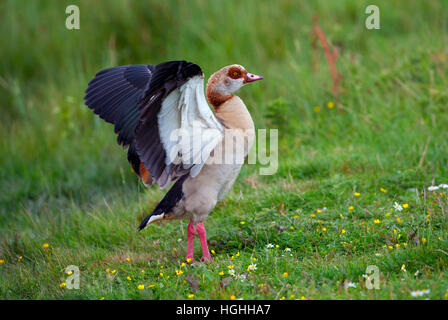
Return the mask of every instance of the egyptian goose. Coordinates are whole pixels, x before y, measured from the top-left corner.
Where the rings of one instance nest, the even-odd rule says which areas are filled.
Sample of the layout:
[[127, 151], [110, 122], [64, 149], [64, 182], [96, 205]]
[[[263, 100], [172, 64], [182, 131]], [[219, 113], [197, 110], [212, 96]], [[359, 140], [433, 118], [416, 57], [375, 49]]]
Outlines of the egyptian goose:
[[[254, 123], [243, 101], [232, 93], [247, 84], [264, 78], [247, 72], [242, 66], [236, 64], [224, 67], [212, 75], [208, 81], [206, 91], [207, 101], [204, 94], [204, 76], [200, 67], [196, 64], [184, 61], [171, 61], [155, 65], [132, 65], [113, 67], [99, 72], [89, 84], [84, 98], [86, 105], [107, 122], [114, 124], [118, 144], [128, 148], [128, 159], [134, 171], [147, 187], [157, 182], [162, 189], [175, 182], [155, 209], [140, 223], [139, 231], [156, 220], [177, 219], [190, 219], [187, 229], [188, 239], [186, 261], [193, 261], [193, 240], [197, 230], [202, 247], [203, 256], [200, 261], [212, 261], [208, 247], [204, 220], [232, 186], [241, 168], [247, 154], [254, 140]], [[207, 100], [214, 107], [214, 114], [208, 105]]]

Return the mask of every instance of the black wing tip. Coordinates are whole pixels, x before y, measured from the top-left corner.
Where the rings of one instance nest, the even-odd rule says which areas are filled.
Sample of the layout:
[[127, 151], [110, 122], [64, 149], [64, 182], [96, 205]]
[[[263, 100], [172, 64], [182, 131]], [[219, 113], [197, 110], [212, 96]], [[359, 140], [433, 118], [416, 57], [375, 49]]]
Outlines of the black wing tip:
[[145, 217], [141, 223], [138, 228], [138, 231], [140, 231], [145, 228], [148, 224], [148, 222], [153, 215], [157, 215], [160, 214], [159, 205], [154, 209], [154, 211], [150, 213], [150, 214]]
[[144, 220], [139, 226], [137, 229], [138, 233], [139, 232], [144, 229], [147, 225], [147, 221]]

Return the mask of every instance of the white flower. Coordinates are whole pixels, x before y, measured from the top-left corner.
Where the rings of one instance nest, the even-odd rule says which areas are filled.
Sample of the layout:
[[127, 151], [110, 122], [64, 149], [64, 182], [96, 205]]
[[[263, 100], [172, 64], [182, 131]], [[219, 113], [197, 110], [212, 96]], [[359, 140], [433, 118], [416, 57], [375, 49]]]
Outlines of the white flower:
[[288, 248], [288, 247], [283, 250], [286, 252], [291, 252], [291, 248]]
[[414, 275], [416, 278], [419, 274], [420, 273], [418, 269], [414, 274]]
[[410, 293], [412, 297], [420, 297], [426, 294], [429, 294], [430, 292], [430, 290], [429, 289], [425, 289], [423, 290], [419, 290], [413, 291]]
[[439, 186], [430, 186], [429, 188], [428, 186], [428, 191], [435, 191], [439, 189]]
[[405, 264], [403, 264], [401, 268], [401, 271], [406, 272]]
[[375, 253], [375, 256], [380, 257], [378, 256], [382, 256], [383, 255], [379, 253]]
[[369, 275], [363, 274], [362, 277], [366, 279], [370, 278], [369, 277]]
[[403, 207], [397, 202], [395, 202], [394, 205], [395, 210], [400, 211], [404, 210], [403, 209]]
[[297, 210], [296, 208], [296, 213], [301, 213], [302, 211], [302, 209], [298, 208]]
[[270, 243], [268, 243], [266, 247], [266, 248], [271, 249], [269, 248], [274, 248], [274, 245]]
[[240, 274], [238, 278], [242, 281], [240, 282], [244, 282], [245, 278], [246, 280], [246, 275], [245, 274], [241, 274], [241, 276]]
[[437, 187], [444, 189], [448, 189], [448, 184], [441, 184]]
[[257, 269], [256, 264], [250, 264], [248, 267], [248, 271], [252, 271]]
[[235, 276], [235, 270], [233, 269], [231, 269], [230, 268], [229, 273], [231, 276]]
[[356, 288], [357, 284], [352, 282], [348, 282], [346, 285], [346, 288]]

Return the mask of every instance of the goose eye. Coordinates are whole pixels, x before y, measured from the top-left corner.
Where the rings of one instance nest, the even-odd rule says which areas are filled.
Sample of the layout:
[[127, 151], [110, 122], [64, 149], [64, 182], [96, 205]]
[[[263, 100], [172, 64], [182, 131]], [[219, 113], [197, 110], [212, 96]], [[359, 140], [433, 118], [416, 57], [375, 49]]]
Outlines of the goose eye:
[[241, 77], [241, 71], [233, 69], [234, 70], [230, 69], [228, 75], [233, 79], [237, 79]]

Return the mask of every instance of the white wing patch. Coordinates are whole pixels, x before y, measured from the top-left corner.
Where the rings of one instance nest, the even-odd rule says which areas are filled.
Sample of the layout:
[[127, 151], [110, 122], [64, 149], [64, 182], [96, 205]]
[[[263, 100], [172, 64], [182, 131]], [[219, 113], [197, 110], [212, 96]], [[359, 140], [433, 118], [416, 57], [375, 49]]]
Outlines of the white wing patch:
[[175, 164], [182, 164], [183, 169], [190, 169], [190, 174], [193, 178], [198, 174], [209, 157], [211, 152], [223, 138], [224, 127], [219, 122], [211, 110], [205, 98], [203, 87], [204, 85], [203, 77], [196, 75], [179, 88], [175, 90], [166, 97], [162, 104], [161, 109], [158, 114], [158, 122], [160, 138], [167, 155], [165, 161], [167, 166], [172, 163]]

